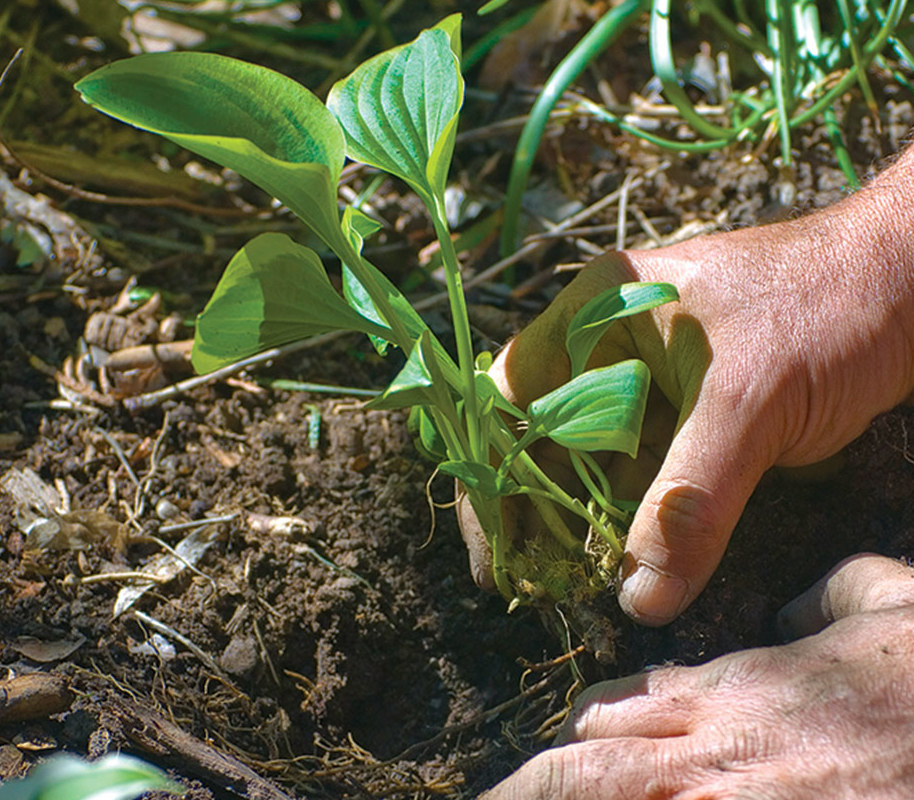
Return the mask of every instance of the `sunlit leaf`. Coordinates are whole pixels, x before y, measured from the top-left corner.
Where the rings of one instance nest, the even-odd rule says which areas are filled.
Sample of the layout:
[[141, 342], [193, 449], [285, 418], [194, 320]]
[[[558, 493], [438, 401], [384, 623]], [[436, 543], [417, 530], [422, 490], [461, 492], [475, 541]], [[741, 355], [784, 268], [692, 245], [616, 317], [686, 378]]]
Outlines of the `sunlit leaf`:
[[451, 50], [459, 62], [462, 57], [462, 50], [461, 33], [462, 15], [459, 13], [454, 13], [443, 19], [435, 25], [433, 29], [443, 31], [449, 36]]
[[565, 447], [585, 451], [605, 450], [623, 452], [634, 457], [637, 453], [650, 379], [649, 370], [641, 360], [632, 359], [606, 367], [588, 371], [529, 405], [530, 428]]
[[204, 311], [198, 317], [192, 359], [197, 372], [205, 373], [266, 349], [327, 331], [341, 329], [383, 335], [385, 329], [355, 311], [333, 287], [317, 254], [282, 234], [265, 232], [240, 249], [232, 259]]
[[75, 86], [87, 103], [114, 118], [165, 137], [190, 150], [238, 172], [284, 203], [332, 247], [341, 238], [336, 201], [337, 184], [344, 159], [344, 136], [335, 118], [311, 92], [295, 81], [270, 69], [212, 53], [173, 52], [142, 55], [108, 64], [79, 81]]
[[478, 371], [487, 372], [491, 367], [494, 361], [493, 354], [488, 349], [477, 353], [475, 360], [475, 366]]
[[19, 780], [9, 780], [0, 785], [0, 800], [132, 800], [145, 792], [155, 790], [183, 794], [183, 788], [172, 781], [160, 770], [136, 758], [119, 754], [111, 754], [92, 762], [68, 755], [58, 755], [35, 767], [26, 778]]
[[509, 478], [500, 477], [495, 469], [490, 465], [476, 462], [462, 461], [445, 461], [439, 465], [439, 470], [444, 473], [460, 480], [468, 489], [477, 491], [487, 499], [491, 499], [520, 493], [521, 489], [514, 481]]
[[582, 373], [590, 356], [600, 339], [614, 321], [678, 299], [678, 293], [675, 287], [666, 283], [627, 283], [607, 290], [594, 297], [579, 310], [570, 323], [566, 335], [566, 348], [570, 356], [572, 377]]
[[413, 42], [387, 51], [363, 63], [351, 74], [333, 86], [326, 104], [345, 130], [347, 154], [352, 158], [377, 167], [404, 179], [432, 207], [436, 200], [442, 201], [446, 177], [453, 151], [458, 115], [463, 99], [464, 85], [454, 47], [457, 26], [449, 18], [447, 26], [426, 30]]

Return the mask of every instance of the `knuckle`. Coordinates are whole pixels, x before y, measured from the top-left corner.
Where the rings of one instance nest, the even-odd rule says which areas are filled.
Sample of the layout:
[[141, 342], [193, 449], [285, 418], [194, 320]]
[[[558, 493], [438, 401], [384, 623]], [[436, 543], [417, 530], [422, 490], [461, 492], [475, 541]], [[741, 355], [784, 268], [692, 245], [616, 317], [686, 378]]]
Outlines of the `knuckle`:
[[574, 746], [567, 746], [548, 750], [538, 755], [522, 767], [512, 780], [516, 789], [515, 797], [533, 800], [561, 800], [565, 798], [577, 797], [581, 789], [580, 778], [585, 767], [585, 760], [581, 756], [581, 748]]
[[712, 492], [696, 484], [686, 481], [674, 481], [659, 487], [659, 492], [655, 492], [655, 516], [662, 535], [669, 547], [681, 557], [691, 555], [701, 556], [717, 549], [720, 541], [719, 521], [721, 517], [720, 503]]

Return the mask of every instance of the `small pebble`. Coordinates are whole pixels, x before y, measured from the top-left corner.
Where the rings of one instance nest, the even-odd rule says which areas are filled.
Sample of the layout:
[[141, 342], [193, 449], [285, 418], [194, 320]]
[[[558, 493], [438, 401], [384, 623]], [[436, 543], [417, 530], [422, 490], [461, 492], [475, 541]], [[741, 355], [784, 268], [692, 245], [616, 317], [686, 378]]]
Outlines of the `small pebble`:
[[162, 520], [170, 520], [176, 518], [180, 513], [180, 509], [172, 502], [166, 498], [162, 498], [157, 503], [155, 509], [157, 516]]
[[219, 659], [220, 666], [229, 674], [240, 677], [248, 674], [257, 666], [259, 659], [256, 640], [252, 636], [240, 635], [232, 639], [227, 646]]

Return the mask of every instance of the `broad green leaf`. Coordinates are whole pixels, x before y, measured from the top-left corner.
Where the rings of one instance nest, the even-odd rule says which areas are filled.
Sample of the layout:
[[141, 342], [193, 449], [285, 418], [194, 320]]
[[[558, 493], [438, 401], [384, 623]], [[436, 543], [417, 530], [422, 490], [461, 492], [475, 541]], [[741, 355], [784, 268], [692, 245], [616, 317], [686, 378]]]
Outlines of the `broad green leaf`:
[[431, 340], [431, 334], [426, 330], [415, 343], [404, 366], [390, 385], [380, 395], [369, 402], [366, 406], [373, 409], [386, 409], [403, 408], [419, 405], [436, 405], [442, 392], [448, 392], [447, 385], [442, 375]]
[[439, 470], [460, 480], [468, 489], [478, 491], [484, 498], [491, 499], [520, 493], [521, 489], [511, 478], [501, 478], [491, 465], [476, 462], [462, 461], [445, 461], [439, 465]]
[[145, 54], [106, 65], [79, 81], [75, 86], [87, 103], [116, 119], [163, 136], [192, 151], [238, 172], [284, 203], [332, 247], [340, 240], [336, 192], [346, 144], [337, 120], [313, 94], [297, 82], [270, 69], [216, 54], [185, 52]]
[[675, 287], [666, 283], [627, 283], [607, 290], [594, 297], [579, 310], [570, 323], [566, 335], [566, 347], [571, 360], [571, 373], [573, 377], [582, 373], [590, 356], [600, 339], [612, 323], [621, 318], [643, 312], [659, 305], [678, 299], [678, 293]]
[[0, 800], [131, 800], [148, 791], [157, 790], [179, 794], [184, 794], [184, 788], [173, 782], [159, 769], [136, 758], [119, 754], [111, 754], [92, 762], [68, 755], [58, 755], [36, 766], [25, 779], [5, 781], [0, 788]]
[[451, 49], [458, 61], [462, 58], [462, 50], [461, 33], [462, 15], [459, 13], [454, 13], [443, 19], [434, 26], [434, 30], [442, 30], [449, 36]]
[[[406, 329], [410, 342], [394, 342], [392, 329], [386, 322], [377, 308], [368, 290], [359, 279], [354, 270], [344, 263], [343, 268], [343, 282], [344, 294], [348, 302], [364, 316], [373, 321], [384, 329], [376, 335], [401, 347], [405, 350], [410, 348], [429, 327], [395, 285], [378, 269], [363, 259], [360, 267], [371, 276], [377, 291], [383, 294]], [[446, 352], [435, 339], [435, 345], [441, 354], [446, 356]]]
[[589, 371], [529, 404], [530, 429], [570, 449], [589, 451], [605, 450], [623, 452], [636, 457], [650, 380], [649, 370], [641, 360], [634, 359]]
[[447, 458], [447, 448], [445, 442], [426, 407], [422, 406], [414, 406], [410, 411], [408, 419], [408, 428], [414, 440], [415, 446], [422, 456], [436, 463], [443, 461]]
[[296, 243], [283, 233], [265, 233], [256, 237], [239, 250], [232, 259], [204, 311], [198, 316], [192, 358], [193, 363], [198, 372], [205, 373], [266, 349], [327, 331], [341, 329], [380, 334], [385, 329], [355, 311], [333, 287], [317, 254], [312, 250]]
[[424, 31], [413, 42], [387, 51], [363, 63], [351, 74], [334, 85], [326, 104], [339, 121], [345, 133], [347, 153], [351, 158], [380, 168], [405, 180], [432, 209], [442, 201], [447, 173], [452, 155], [459, 111], [462, 104], [464, 87], [455, 46], [460, 47], [455, 33], [456, 25], [449, 17], [445, 26]]

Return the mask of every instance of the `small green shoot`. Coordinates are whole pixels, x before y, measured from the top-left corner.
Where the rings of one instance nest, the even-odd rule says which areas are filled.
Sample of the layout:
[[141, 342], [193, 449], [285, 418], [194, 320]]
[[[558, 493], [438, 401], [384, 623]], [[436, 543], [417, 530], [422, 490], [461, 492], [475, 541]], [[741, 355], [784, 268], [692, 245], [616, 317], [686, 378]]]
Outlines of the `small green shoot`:
[[[387, 388], [368, 404], [374, 408], [409, 408], [419, 450], [439, 461], [441, 471], [461, 481], [493, 549], [495, 582], [512, 606], [555, 592], [561, 581], [545, 580], [503, 529], [502, 499], [522, 493], [534, 503], [559, 550], [579, 559], [585, 552], [584, 536], [571, 531], [559, 508], [576, 516], [619, 558], [629, 513], [614, 505], [608, 484], [590, 455], [594, 450], [636, 454], [650, 378], [645, 364], [634, 360], [587, 371], [585, 366], [596, 344], [613, 322], [678, 298], [674, 287], [663, 284], [634, 284], [607, 290], [584, 307], [569, 327], [567, 347], [574, 370], [570, 382], [521, 409], [508, 402], [488, 373], [492, 354], [474, 354], [460, 267], [445, 216], [444, 195], [464, 92], [460, 63], [460, 18], [453, 15], [411, 42], [371, 58], [333, 86], [325, 106], [304, 87], [268, 69], [214, 55], [179, 53], [150, 55], [113, 63], [84, 78], [76, 87], [86, 101], [103, 112], [142, 129], [154, 131], [191, 150], [234, 169], [282, 201], [318, 235], [343, 264], [343, 293], [335, 291], [317, 254], [281, 233], [256, 236], [235, 255], [198, 321], [192, 362], [199, 371], [211, 371], [270, 347], [329, 330], [365, 332], [382, 355], [395, 346], [407, 356], [405, 364]], [[350, 205], [338, 211], [336, 186], [345, 157], [370, 164], [407, 182], [425, 203], [441, 247], [457, 349], [456, 362], [401, 293], [363, 254], [363, 241], [377, 230], [377, 224]], [[527, 448], [544, 437], [565, 447], [590, 496], [573, 498], [537, 465]]]

